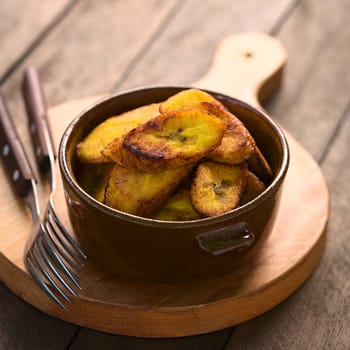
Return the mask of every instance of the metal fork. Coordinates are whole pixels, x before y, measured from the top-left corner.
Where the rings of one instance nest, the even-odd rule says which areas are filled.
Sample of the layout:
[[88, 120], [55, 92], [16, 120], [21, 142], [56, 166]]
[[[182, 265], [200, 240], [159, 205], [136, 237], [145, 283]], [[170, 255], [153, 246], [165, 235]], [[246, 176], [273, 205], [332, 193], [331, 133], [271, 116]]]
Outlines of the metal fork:
[[[57, 238], [70, 256], [81, 266], [86, 258], [85, 254], [64, 227], [60, 220], [54, 207], [53, 196], [56, 188], [55, 169], [55, 156], [52, 135], [49, 125], [45, 97], [39, 75], [35, 68], [29, 67], [24, 73], [22, 88], [27, 114], [33, 149], [34, 149], [35, 157], [41, 175], [45, 176], [49, 179], [50, 189], [50, 193], [48, 205], [45, 218], [51, 230], [53, 221], [61, 234]], [[76, 266], [72, 260], [68, 258], [72, 266]], [[64, 251], [60, 249], [61, 254], [64, 255]]]
[[53, 210], [47, 209], [44, 222], [42, 222], [40, 216], [40, 209], [36, 186], [36, 181], [31, 167], [3, 97], [0, 94], [0, 141], [1, 153], [5, 169], [16, 194], [24, 199], [30, 210], [32, 217], [32, 229], [31, 234], [25, 246], [25, 264], [32, 277], [51, 299], [64, 309], [67, 310], [65, 303], [70, 301], [68, 293], [76, 297], [75, 288], [80, 288], [77, 276], [73, 270], [77, 268], [77, 263], [72, 266], [72, 262], [65, 250], [65, 246], [61, 244], [62, 239], [56, 229], [57, 225], [52, 220], [50, 214]]

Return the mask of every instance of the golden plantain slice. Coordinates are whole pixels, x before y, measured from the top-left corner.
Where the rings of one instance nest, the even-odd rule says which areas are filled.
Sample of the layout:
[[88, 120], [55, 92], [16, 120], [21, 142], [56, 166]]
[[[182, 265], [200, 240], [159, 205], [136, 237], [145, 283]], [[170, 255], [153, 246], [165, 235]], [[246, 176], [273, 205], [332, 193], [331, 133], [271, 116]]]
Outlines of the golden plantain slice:
[[98, 201], [103, 202], [104, 198], [106, 184], [114, 164], [108, 163], [102, 164], [82, 164], [80, 170], [78, 181], [81, 186], [84, 190]]
[[264, 156], [256, 144], [254, 139], [245, 126], [236, 116], [226, 110], [218, 108], [216, 105], [208, 102], [200, 102], [192, 106], [196, 108], [201, 108], [216, 116], [227, 123], [228, 127], [225, 133], [221, 143], [207, 158], [214, 161], [233, 165], [240, 164], [249, 161], [248, 163], [253, 172], [267, 184], [271, 182], [273, 175], [272, 171]]
[[177, 192], [166, 201], [164, 205], [157, 210], [154, 216], [155, 219], [167, 221], [183, 221], [199, 219], [201, 218], [200, 214], [193, 208], [190, 197], [189, 188], [182, 187], [177, 190]]
[[187, 107], [191, 107], [194, 104], [205, 101], [211, 103], [215, 105], [220, 109], [224, 109], [223, 105], [211, 95], [201, 90], [195, 89], [188, 89], [180, 92], [170, 97], [165, 101], [161, 104], [159, 109], [161, 113], [163, 113], [180, 109]]
[[134, 171], [115, 164], [110, 175], [105, 192], [104, 203], [109, 206], [115, 209], [132, 214], [146, 217], [150, 215], [161, 205], [165, 202], [179, 184], [191, 171], [193, 167], [184, 167], [165, 171], [157, 173], [143, 173]]
[[208, 159], [221, 163], [232, 165], [236, 165], [241, 164], [247, 161], [252, 155], [254, 151], [254, 144], [251, 140], [251, 138], [247, 138], [246, 135], [247, 130], [243, 127], [239, 126], [235, 129], [230, 131], [225, 134], [221, 143], [212, 153], [207, 156]]
[[121, 142], [117, 146], [114, 153], [109, 151], [110, 159], [130, 169], [146, 172], [157, 172], [166, 169], [176, 168], [195, 163], [200, 159], [213, 151], [221, 142], [223, 135], [227, 128], [227, 124], [206, 111], [198, 109], [184, 109], [180, 110], [164, 113], [127, 133]]
[[271, 168], [269, 164], [262, 153], [256, 145], [255, 149], [253, 154], [248, 161], [248, 166], [251, 171], [252, 172], [266, 185], [267, 185], [272, 181], [273, 177], [273, 173]]
[[246, 165], [234, 166], [207, 161], [200, 164], [197, 169], [190, 191], [191, 200], [194, 207], [198, 212], [205, 216], [214, 216], [222, 214], [237, 207], [238, 206], [245, 187], [245, 181]]
[[246, 183], [245, 189], [240, 204], [242, 205], [252, 200], [262, 193], [266, 188], [265, 184], [257, 177], [251, 172], [247, 170], [245, 175]]
[[120, 152], [119, 154], [123, 141], [123, 136], [119, 137], [117, 137], [104, 148], [101, 152], [105, 159], [111, 162], [120, 163], [120, 157], [121, 159]]
[[84, 163], [103, 163], [109, 161], [102, 155], [101, 151], [111, 142], [117, 137], [122, 136], [135, 127], [145, 122], [159, 114], [159, 104], [149, 104], [124, 113], [118, 116], [114, 116], [107, 119], [92, 130], [77, 146], [77, 156], [80, 161]]
[[223, 137], [221, 144], [211, 153], [207, 156], [207, 159], [222, 163], [234, 165], [241, 164], [247, 161], [252, 155], [255, 149], [255, 143], [249, 132], [241, 121], [234, 115], [226, 110], [221, 109], [209, 102], [201, 102], [193, 106], [195, 107], [202, 108], [213, 114], [228, 124], [228, 127]]

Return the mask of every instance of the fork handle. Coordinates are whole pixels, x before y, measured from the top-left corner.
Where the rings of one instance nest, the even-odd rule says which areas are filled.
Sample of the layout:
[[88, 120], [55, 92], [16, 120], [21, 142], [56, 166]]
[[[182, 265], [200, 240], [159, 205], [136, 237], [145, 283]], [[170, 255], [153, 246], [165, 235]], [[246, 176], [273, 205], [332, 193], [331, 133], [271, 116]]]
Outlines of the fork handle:
[[14, 190], [18, 196], [25, 197], [32, 189], [32, 182], [35, 178], [22, 144], [18, 136], [17, 132], [3, 96], [0, 92], [0, 146], [2, 161], [5, 171]]
[[51, 129], [50, 131], [47, 115], [47, 110], [45, 98], [40, 78], [36, 69], [32, 67], [25, 69], [22, 85], [22, 92], [25, 103], [28, 120], [28, 123], [37, 164], [39, 169], [42, 174], [46, 174], [50, 167], [50, 156], [54, 157], [54, 151]]

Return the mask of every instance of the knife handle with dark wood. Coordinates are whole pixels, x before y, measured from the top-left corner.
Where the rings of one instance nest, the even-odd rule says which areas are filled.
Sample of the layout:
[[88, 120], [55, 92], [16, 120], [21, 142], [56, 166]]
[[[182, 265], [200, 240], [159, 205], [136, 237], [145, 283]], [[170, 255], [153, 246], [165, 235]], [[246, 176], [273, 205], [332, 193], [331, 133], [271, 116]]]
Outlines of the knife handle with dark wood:
[[2, 164], [5, 170], [9, 180], [15, 192], [21, 197], [25, 197], [32, 189], [32, 181], [35, 180], [34, 174], [31, 167], [28, 159], [18, 135], [9, 111], [3, 96], [0, 94], [0, 145]]
[[50, 151], [54, 158], [54, 151], [52, 135], [49, 125], [47, 114], [47, 110], [45, 98], [39, 75], [36, 69], [32, 67], [25, 69], [22, 86], [22, 90], [26, 108], [30, 133], [36, 159], [40, 172], [44, 174], [50, 169]]

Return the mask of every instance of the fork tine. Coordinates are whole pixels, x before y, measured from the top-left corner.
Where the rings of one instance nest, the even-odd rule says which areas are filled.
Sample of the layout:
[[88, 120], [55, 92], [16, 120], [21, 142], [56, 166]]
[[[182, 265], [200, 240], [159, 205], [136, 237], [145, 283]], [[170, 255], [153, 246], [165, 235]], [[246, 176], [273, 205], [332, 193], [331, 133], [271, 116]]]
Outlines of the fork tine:
[[81, 249], [77, 243], [71, 236], [62, 224], [57, 215], [54, 205], [52, 201], [52, 197], [50, 197], [49, 204], [50, 210], [53, 215], [53, 218], [58, 228], [59, 228], [63, 235], [76, 250], [83, 259], [87, 259], [87, 257]]
[[54, 236], [61, 245], [61, 247], [55, 240], [51, 240], [59, 253], [64, 259], [67, 263], [77, 271], [79, 271], [80, 267], [75, 263], [76, 260], [82, 267], [82, 262], [81, 260], [77, 261], [77, 258], [73, 261], [66, 253], [66, 250], [69, 254], [70, 252], [69, 247], [67, 247], [50, 220], [49, 216], [47, 215], [45, 222], [45, 226], [48, 231]]
[[70, 271], [68, 269], [56, 251], [55, 247], [53, 245], [48, 233], [44, 231], [43, 230], [42, 235], [43, 239], [46, 245], [47, 249], [48, 252], [58, 265], [66, 274], [75, 285], [77, 288], [81, 289], [81, 288], [78, 282], [77, 276]]
[[34, 252], [34, 245], [32, 250], [31, 248], [30, 255], [31, 259], [34, 260], [34, 261], [36, 265], [39, 269], [40, 271], [45, 277], [54, 289], [56, 291], [68, 302], [70, 302], [70, 300], [64, 293], [47, 271], [47, 270], [44, 269], [39, 259], [35, 253]]
[[45, 247], [42, 240], [38, 241], [38, 247], [42, 257], [45, 262], [48, 266], [51, 271], [56, 277], [66, 288], [73, 296], [77, 296], [77, 294], [75, 292], [68, 284], [61, 275], [61, 274], [58, 273], [55, 267], [52, 263], [47, 253], [47, 248], [45, 248]]
[[27, 267], [31, 274], [33, 278], [48, 296], [49, 295], [52, 300], [57, 303], [60, 307], [66, 311], [67, 311], [67, 308], [56, 296], [48, 287], [38, 274], [31, 260], [27, 254], [26, 259], [25, 259]]

